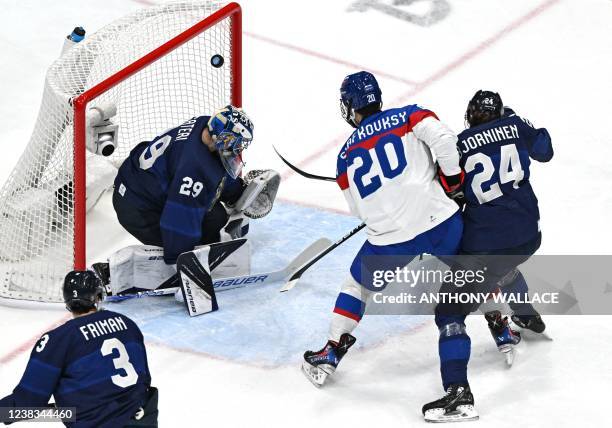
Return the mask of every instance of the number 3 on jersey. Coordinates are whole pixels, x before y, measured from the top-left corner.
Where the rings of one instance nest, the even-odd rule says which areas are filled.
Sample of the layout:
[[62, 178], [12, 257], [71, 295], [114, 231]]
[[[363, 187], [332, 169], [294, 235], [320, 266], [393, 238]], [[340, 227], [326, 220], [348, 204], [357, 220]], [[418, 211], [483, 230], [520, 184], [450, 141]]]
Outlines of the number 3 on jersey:
[[122, 388], [125, 388], [136, 384], [138, 379], [138, 375], [133, 365], [131, 364], [127, 350], [122, 342], [116, 338], [112, 338], [104, 341], [101, 348], [101, 354], [104, 356], [114, 356], [114, 351], [117, 351], [118, 356], [112, 360], [115, 368], [119, 373], [115, 375], [111, 376], [111, 381], [116, 385]]
[[523, 180], [525, 173], [522, 167], [518, 151], [515, 144], [509, 144], [500, 147], [499, 183], [494, 182], [490, 185], [488, 190], [483, 190], [483, 184], [491, 180], [495, 172], [495, 167], [491, 158], [483, 153], [475, 153], [468, 158], [465, 164], [465, 172], [469, 174], [480, 164], [483, 170], [475, 175], [472, 180], [471, 186], [473, 192], [480, 204], [489, 202], [503, 195], [500, 184], [513, 182], [513, 188], [518, 189], [519, 182]]
[[358, 164], [353, 176], [353, 180], [357, 188], [362, 199], [373, 193], [382, 186], [382, 181], [380, 176], [372, 170], [376, 162], [379, 167], [374, 169], [377, 171], [381, 171], [383, 176], [388, 179], [393, 179], [402, 173], [405, 169], [407, 165], [407, 161], [403, 145], [401, 138], [393, 134], [389, 134], [381, 137], [377, 142], [374, 148], [369, 150], [362, 147], [357, 147], [350, 151], [348, 157], [348, 161], [350, 166]]

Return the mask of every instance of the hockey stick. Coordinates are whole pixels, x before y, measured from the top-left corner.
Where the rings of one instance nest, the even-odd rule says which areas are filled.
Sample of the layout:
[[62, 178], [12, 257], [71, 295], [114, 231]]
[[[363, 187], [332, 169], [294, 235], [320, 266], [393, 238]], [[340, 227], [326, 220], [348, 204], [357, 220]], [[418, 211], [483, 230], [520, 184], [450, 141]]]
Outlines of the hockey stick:
[[[231, 277], [213, 279], [213, 286], [216, 291], [222, 291], [254, 285], [263, 285], [283, 280], [293, 276], [295, 272], [299, 271], [301, 267], [316, 257], [320, 252], [328, 247], [332, 242], [327, 238], [321, 238], [311, 244], [290, 262], [287, 266], [280, 270], [268, 272]], [[173, 294], [180, 288], [178, 287], [153, 290], [147, 290], [131, 294], [107, 296], [105, 302], [119, 302], [136, 298], [161, 296]]]
[[[365, 223], [362, 223], [328, 247], [311, 260], [291, 276], [285, 285], [280, 289], [281, 293], [292, 289], [297, 283], [304, 273], [313, 265], [335, 249], [365, 227]], [[336, 182], [336, 179], [332, 177], [327, 177], [323, 175], [318, 175], [303, 171], [283, 157], [273, 145], [272, 147], [278, 156], [287, 166], [302, 176], [313, 180], [330, 181]]]
[[313, 258], [307, 263], [305, 264], [291, 276], [284, 286], [280, 290], [281, 292], [285, 292], [293, 288], [297, 283], [303, 274], [313, 265], [329, 253], [363, 229], [365, 227], [365, 223], [362, 223], [356, 227], [344, 236], [335, 242], [330, 245], [324, 250]]
[[[349, 239], [365, 227], [365, 223], [362, 223], [324, 250], [306, 264], [292, 275], [280, 291], [285, 292], [293, 288], [306, 270], [308, 269], [326, 255], [333, 250]], [[304, 171], [295, 166], [282, 156], [273, 145], [274, 150], [284, 163], [297, 173], [309, 179], [336, 182], [336, 179], [332, 177], [316, 175]]]
[[336, 182], [336, 180], [334, 177], [322, 176], [309, 173], [302, 170], [295, 166], [282, 156], [274, 146], [272, 147], [276, 153], [284, 163], [297, 173], [307, 178], [316, 180]]

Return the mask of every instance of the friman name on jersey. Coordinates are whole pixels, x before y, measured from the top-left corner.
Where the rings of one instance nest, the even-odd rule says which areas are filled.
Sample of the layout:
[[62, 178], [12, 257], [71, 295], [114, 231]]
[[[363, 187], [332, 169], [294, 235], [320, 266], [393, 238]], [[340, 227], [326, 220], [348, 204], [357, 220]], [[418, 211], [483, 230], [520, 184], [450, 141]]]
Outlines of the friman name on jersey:
[[90, 338], [94, 338], [109, 334], [128, 329], [126, 324], [124, 320], [119, 316], [110, 318], [97, 321], [80, 326], [79, 329], [87, 342]]

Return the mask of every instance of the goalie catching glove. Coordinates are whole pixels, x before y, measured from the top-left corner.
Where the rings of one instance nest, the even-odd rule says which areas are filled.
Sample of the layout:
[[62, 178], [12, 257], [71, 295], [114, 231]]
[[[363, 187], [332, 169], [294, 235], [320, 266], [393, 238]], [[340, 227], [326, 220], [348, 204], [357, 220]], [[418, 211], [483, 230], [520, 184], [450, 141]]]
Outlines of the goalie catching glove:
[[245, 188], [241, 196], [232, 208], [234, 213], [241, 212], [246, 216], [252, 219], [256, 219], [264, 217], [272, 210], [274, 202], [280, 183], [280, 177], [279, 173], [273, 170], [252, 170], [247, 173], [243, 179], [245, 184]]

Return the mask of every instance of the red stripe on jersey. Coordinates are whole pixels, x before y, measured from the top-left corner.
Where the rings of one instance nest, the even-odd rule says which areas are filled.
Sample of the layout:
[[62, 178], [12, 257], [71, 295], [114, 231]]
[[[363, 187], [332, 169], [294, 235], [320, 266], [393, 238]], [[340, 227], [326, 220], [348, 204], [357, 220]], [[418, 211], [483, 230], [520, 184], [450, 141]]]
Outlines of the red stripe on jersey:
[[374, 148], [378, 141], [383, 137], [387, 135], [393, 134], [399, 136], [397, 137], [402, 137], [406, 135], [409, 131], [403, 126], [390, 130], [384, 133], [375, 135], [367, 139], [360, 142], [360, 143], [353, 145], [348, 148], [347, 153], [357, 148], [364, 148], [367, 150]]
[[346, 172], [345, 172], [341, 174], [336, 178], [336, 181], [340, 188], [343, 190], [347, 189], [349, 187], [348, 176]]
[[333, 312], [345, 317], [352, 319], [358, 322], [362, 319], [361, 318], [360, 316], [347, 311], [337, 307], [335, 308], [334, 308]]
[[420, 122], [424, 119], [428, 117], [432, 117], [438, 120], [439, 120], [437, 116], [434, 112], [427, 110], [420, 110], [411, 114], [408, 121], [409, 125], [409, 131], [413, 131], [411, 130]]

